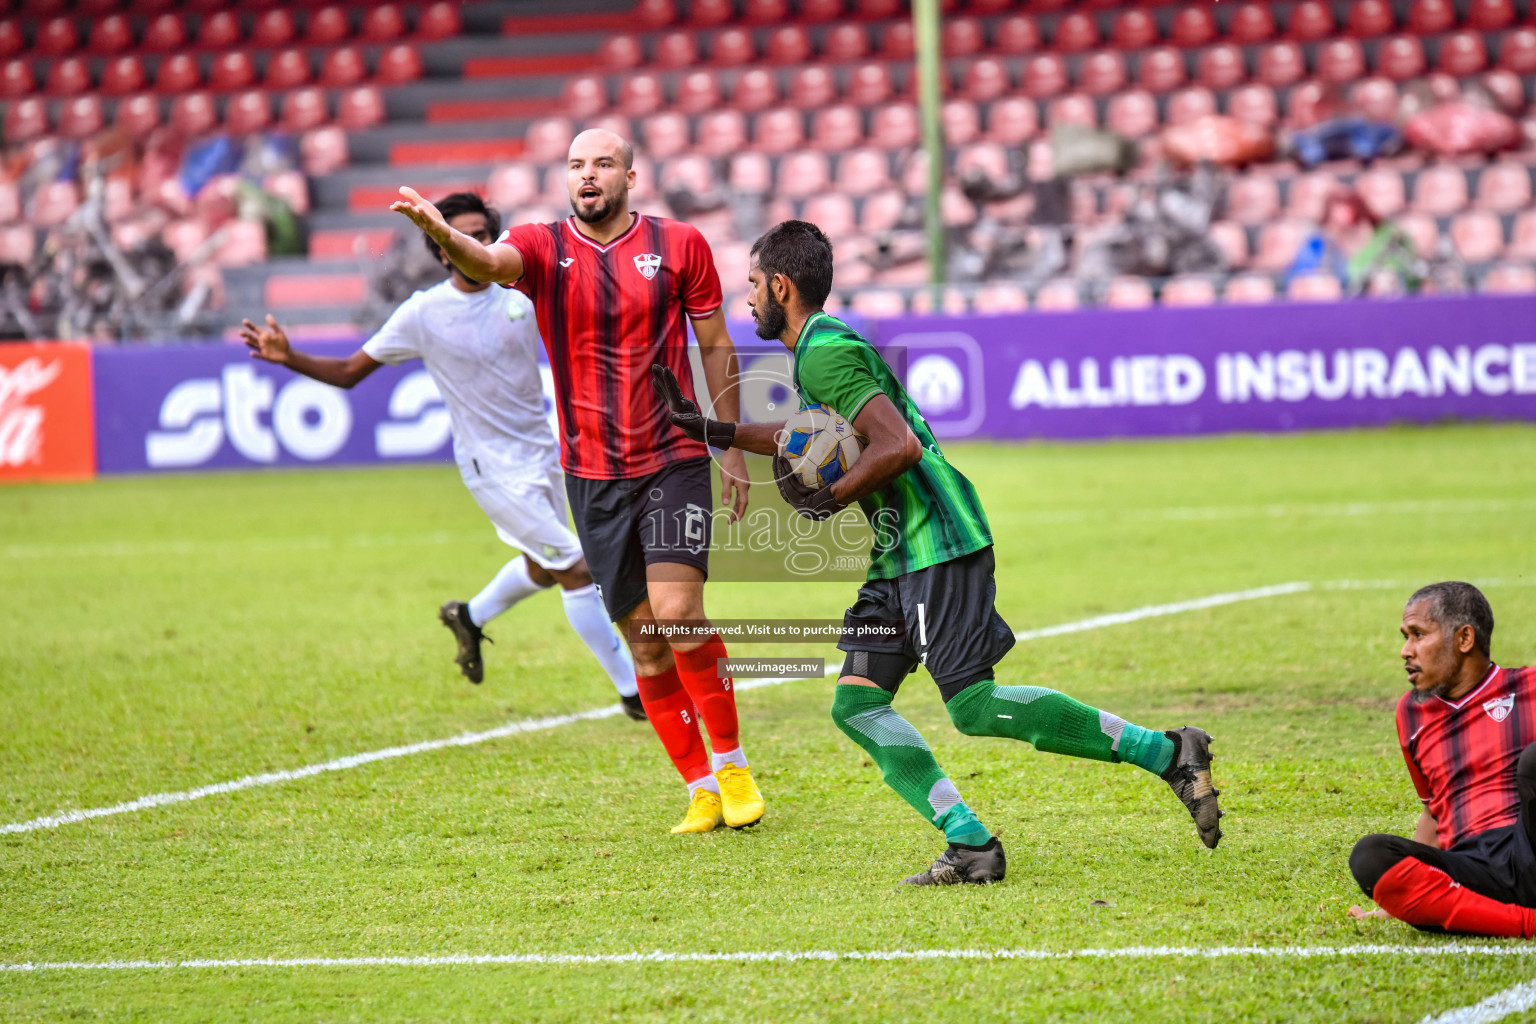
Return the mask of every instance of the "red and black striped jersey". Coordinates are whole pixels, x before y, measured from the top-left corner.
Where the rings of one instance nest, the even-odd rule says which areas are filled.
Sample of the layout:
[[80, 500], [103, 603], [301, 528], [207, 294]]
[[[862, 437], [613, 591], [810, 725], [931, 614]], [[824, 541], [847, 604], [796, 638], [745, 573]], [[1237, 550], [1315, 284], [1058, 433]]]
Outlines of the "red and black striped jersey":
[[1477, 688], [1455, 703], [1436, 696], [1417, 704], [1411, 692], [1400, 700], [1396, 716], [1401, 748], [1418, 795], [1436, 820], [1439, 846], [1445, 849], [1474, 834], [1516, 823], [1519, 808], [1515, 774], [1517, 761], [1525, 746], [1536, 740], [1536, 668], [1503, 669], [1495, 665]]
[[662, 363], [674, 371], [687, 397], [695, 398], [685, 318], [704, 319], [722, 306], [722, 290], [708, 243], [692, 225], [636, 213], [626, 233], [603, 246], [580, 232], [572, 217], [557, 223], [520, 225], [507, 230], [498, 241], [515, 247], [525, 263], [523, 276], [514, 286], [532, 298], [553, 374], [564, 472], [586, 479], [621, 479], [643, 477], [681, 459], [706, 456], [708, 450], [673, 426], [651, 383], [651, 364]]

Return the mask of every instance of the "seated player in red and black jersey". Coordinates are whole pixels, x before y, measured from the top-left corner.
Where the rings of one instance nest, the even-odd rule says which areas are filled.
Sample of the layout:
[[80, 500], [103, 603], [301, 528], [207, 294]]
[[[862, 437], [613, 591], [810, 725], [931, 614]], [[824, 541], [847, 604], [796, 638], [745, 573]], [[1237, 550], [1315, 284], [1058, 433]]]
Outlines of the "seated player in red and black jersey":
[[1424, 930], [1506, 937], [1536, 937], [1536, 745], [1536, 668], [1501, 668], [1490, 659], [1493, 613], [1484, 595], [1469, 583], [1445, 582], [1424, 587], [1410, 597], [1402, 614], [1403, 658], [1412, 689], [1401, 699], [1396, 712], [1399, 737], [1408, 770], [1424, 807], [1412, 839], [1382, 834], [1367, 835], [1355, 845], [1348, 864], [1356, 880], [1381, 909], [1369, 913], [1352, 906], [1351, 916], [1392, 916]]

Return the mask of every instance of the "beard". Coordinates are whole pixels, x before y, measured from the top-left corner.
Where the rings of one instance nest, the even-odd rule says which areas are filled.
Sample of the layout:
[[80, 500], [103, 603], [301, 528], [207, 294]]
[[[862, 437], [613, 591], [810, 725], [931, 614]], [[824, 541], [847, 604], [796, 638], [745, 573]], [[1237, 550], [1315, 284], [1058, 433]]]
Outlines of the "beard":
[[753, 313], [755, 324], [755, 332], [759, 338], [766, 340], [778, 339], [787, 327], [787, 315], [784, 308], [766, 288], [763, 302], [754, 308]]
[[616, 204], [616, 198], [605, 193], [597, 204], [589, 209], [584, 208], [577, 197], [571, 198], [571, 203], [574, 214], [578, 219], [586, 223], [598, 223], [608, 218], [612, 213]]

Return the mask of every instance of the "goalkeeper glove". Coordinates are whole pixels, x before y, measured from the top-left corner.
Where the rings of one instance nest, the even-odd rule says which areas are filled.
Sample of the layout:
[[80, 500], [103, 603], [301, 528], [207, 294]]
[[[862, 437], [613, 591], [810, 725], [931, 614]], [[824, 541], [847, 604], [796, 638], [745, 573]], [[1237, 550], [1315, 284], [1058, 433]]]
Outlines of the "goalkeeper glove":
[[696, 404], [684, 395], [676, 377], [671, 369], [661, 364], [653, 364], [652, 371], [653, 386], [667, 407], [670, 421], [692, 439], [718, 449], [727, 449], [731, 447], [736, 429], [736, 423], [711, 419], [703, 415]]
[[802, 482], [786, 458], [781, 455], [774, 458], [774, 475], [781, 494], [786, 502], [804, 518], [815, 520], [824, 520], [847, 506], [832, 495], [831, 485], [815, 488], [809, 487]]

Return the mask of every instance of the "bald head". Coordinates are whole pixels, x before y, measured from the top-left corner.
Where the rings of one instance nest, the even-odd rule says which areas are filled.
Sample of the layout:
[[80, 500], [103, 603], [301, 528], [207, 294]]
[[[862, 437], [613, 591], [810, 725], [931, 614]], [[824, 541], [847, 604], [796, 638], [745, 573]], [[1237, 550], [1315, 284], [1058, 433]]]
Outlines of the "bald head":
[[573, 211], [579, 220], [589, 225], [602, 226], [598, 234], [604, 234], [608, 227], [627, 227], [629, 222], [628, 194], [635, 184], [632, 147], [628, 141], [613, 132], [601, 129], [590, 129], [579, 134], [571, 144], [567, 163], [569, 192]]
[[579, 133], [573, 141], [569, 151], [569, 157], [574, 161], [579, 155], [587, 160], [603, 155], [615, 158], [626, 171], [633, 169], [633, 148], [630, 142], [617, 134], [606, 129], [594, 128]]

